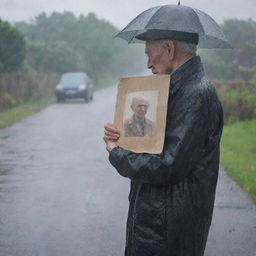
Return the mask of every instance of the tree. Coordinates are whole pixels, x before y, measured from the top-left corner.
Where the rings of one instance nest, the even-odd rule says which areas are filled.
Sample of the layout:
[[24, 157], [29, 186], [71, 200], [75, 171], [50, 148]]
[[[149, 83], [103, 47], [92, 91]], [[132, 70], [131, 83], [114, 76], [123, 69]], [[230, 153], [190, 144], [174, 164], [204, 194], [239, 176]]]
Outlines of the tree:
[[[145, 68], [138, 59], [137, 51], [128, 47], [126, 43], [121, 40], [114, 39], [114, 35], [119, 31], [112, 24], [102, 19], [98, 19], [94, 13], [90, 13], [86, 16], [82, 15], [75, 17], [73, 13], [69, 12], [59, 13], [55, 12], [48, 16], [44, 13], [40, 14], [31, 23], [21, 22], [16, 24], [20, 31], [24, 35], [28, 45], [28, 51], [26, 63], [34, 69], [44, 71], [54, 71], [60, 73], [68, 71], [79, 71], [86, 72], [93, 79], [96, 84], [101, 80], [125, 73], [124, 70], [132, 69], [139, 71]], [[120, 66], [120, 59], [124, 60]], [[126, 54], [129, 49], [130, 54]], [[144, 54], [142, 50], [140, 54]], [[136, 59], [132, 57], [136, 55]]]
[[203, 52], [202, 56], [206, 65], [206, 70], [209, 76], [215, 78], [235, 79], [236, 78], [243, 79], [249, 81], [252, 76], [251, 68], [256, 66], [256, 22], [251, 19], [247, 20], [231, 19], [227, 19], [221, 27], [228, 38], [230, 42], [233, 47], [233, 50], [213, 50], [209, 52]]
[[72, 71], [78, 71], [78, 58], [77, 54], [67, 43], [63, 42], [59, 42], [53, 43], [49, 45], [43, 42], [39, 42], [37, 43], [29, 44], [27, 52], [26, 63], [29, 67], [33, 67], [35, 70], [43, 72], [54, 72], [59, 74]]
[[9, 24], [8, 22], [4, 22], [0, 19], [0, 72], [7, 72], [16, 71], [21, 67], [26, 54], [25, 47], [25, 42], [23, 37], [17, 29]]
[[247, 20], [230, 19], [225, 21], [222, 27], [224, 31], [227, 35], [236, 52], [237, 62], [241, 65], [245, 67], [251, 67], [255, 65], [256, 65], [256, 22], [251, 19]]
[[238, 78], [238, 73], [239, 73], [237, 64], [234, 60], [235, 55], [233, 50], [222, 49], [216, 50], [211, 50], [200, 50], [199, 53], [203, 61], [206, 73], [210, 78], [219, 79], [233, 79]]
[[247, 20], [230, 19], [225, 21], [222, 27], [224, 31], [227, 35], [233, 46], [235, 51], [235, 56], [234, 60], [238, 66], [239, 76], [244, 79], [248, 81], [250, 80], [252, 75], [251, 76], [250, 68], [256, 66], [256, 22], [251, 19]]

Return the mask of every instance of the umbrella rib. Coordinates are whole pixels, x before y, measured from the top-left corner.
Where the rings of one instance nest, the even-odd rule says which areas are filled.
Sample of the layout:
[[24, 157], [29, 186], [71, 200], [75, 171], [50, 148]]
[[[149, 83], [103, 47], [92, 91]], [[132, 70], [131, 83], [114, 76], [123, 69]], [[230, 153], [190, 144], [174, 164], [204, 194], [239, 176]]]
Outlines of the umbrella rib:
[[[206, 34], [205, 30], [202, 24], [201, 25], [201, 20], [200, 19], [196, 8], [192, 8], [194, 11], [198, 20], [198, 22], [200, 25], [204, 34]], [[201, 34], [199, 33], [198, 33], [199, 35]]]
[[[168, 5], [161, 5], [163, 6], [159, 6], [159, 9], [158, 7], [155, 13], [154, 13], [148, 21], [148, 23], [152, 20], [155, 15], [159, 12], [162, 7], [166, 6]], [[147, 28], [147, 24], [144, 28], [145, 30]]]

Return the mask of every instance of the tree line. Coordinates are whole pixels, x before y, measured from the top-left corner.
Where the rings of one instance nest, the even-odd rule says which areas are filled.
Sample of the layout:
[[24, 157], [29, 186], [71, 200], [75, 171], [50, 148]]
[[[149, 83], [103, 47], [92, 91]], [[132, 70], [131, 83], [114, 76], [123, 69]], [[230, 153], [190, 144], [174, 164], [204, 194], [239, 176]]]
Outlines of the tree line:
[[[127, 44], [121, 40], [113, 40], [113, 38], [118, 31], [112, 24], [107, 21], [97, 18], [95, 14], [89, 13], [87, 16], [81, 15], [77, 17], [71, 12], [67, 12], [59, 13], [55, 12], [49, 15], [42, 13], [29, 22], [19, 22], [13, 25], [0, 20], [0, 72], [7, 72], [20, 70], [27, 71], [35, 70], [42, 72], [55, 72], [60, 74], [69, 71], [85, 71], [96, 81], [111, 74], [121, 74], [130, 69], [131, 72], [143, 70], [144, 66], [138, 57], [142, 55], [141, 47], [127, 47]], [[256, 58], [256, 22], [251, 19], [247, 20], [227, 19], [221, 26], [233, 46], [234, 50], [200, 50], [206, 69], [207, 74], [212, 78], [217, 79], [237, 79], [250, 80], [255, 76]]]
[[144, 53], [139, 46], [128, 47], [127, 43], [119, 39], [114, 40], [113, 38], [118, 31], [112, 24], [104, 20], [97, 18], [95, 14], [91, 13], [86, 16], [82, 15], [76, 17], [73, 13], [69, 12], [59, 13], [55, 12], [49, 15], [43, 13], [28, 22], [20, 22], [13, 24], [0, 20], [0, 111], [17, 105], [21, 103], [41, 98], [53, 94], [58, 79], [63, 72], [86, 72], [93, 81], [96, 87], [106, 86], [120, 76], [138, 73], [145, 70], [145, 63], [142, 64], [143, 58]]
[[87, 72], [92, 79], [96, 82], [110, 76], [121, 75], [127, 71], [132, 73], [136, 70], [140, 71], [144, 68], [140, 61], [133, 57], [144, 54], [136, 47], [128, 48], [127, 44], [119, 39], [112, 39], [119, 30], [107, 21], [97, 18], [95, 14], [89, 13], [87, 16], [81, 15], [77, 17], [71, 12], [67, 12], [59, 13], [55, 12], [49, 15], [42, 13], [29, 22], [21, 22], [15, 23], [13, 27], [7, 22], [0, 22], [0, 40], [0, 53], [1, 57], [0, 72], [5, 72], [21, 70], [27, 72], [31, 71], [44, 72], [54, 72], [59, 74], [70, 71], [82, 71]]
[[233, 47], [232, 50], [221, 49], [217, 50], [200, 51], [203, 60], [207, 75], [211, 78], [215, 80], [214, 83], [221, 99], [224, 111], [225, 123], [232, 123], [241, 120], [253, 119], [256, 118], [256, 22], [251, 19], [247, 20], [229, 19], [222, 24], [222, 28], [227, 36]]
[[201, 54], [203, 58], [207, 74], [212, 78], [219, 79], [224, 79], [228, 80], [235, 79], [241, 79], [246, 81], [250, 81], [255, 75], [255, 83], [256, 81], [256, 23], [253, 19], [245, 20], [233, 19], [229, 19], [224, 21], [224, 22], [221, 26], [224, 32], [234, 48], [230, 50], [223, 49], [215, 50], [201, 50]]

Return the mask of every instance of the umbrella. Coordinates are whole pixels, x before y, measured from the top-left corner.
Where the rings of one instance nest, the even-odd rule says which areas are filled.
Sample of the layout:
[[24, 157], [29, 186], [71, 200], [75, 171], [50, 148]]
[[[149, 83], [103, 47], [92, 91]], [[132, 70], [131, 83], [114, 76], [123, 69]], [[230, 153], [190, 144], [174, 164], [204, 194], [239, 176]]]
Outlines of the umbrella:
[[200, 48], [232, 48], [222, 30], [216, 22], [207, 14], [197, 9], [181, 5], [164, 5], [151, 8], [143, 12], [136, 17], [120, 32], [116, 36], [125, 40], [129, 43], [143, 42], [147, 40], [172, 39], [197, 43]]

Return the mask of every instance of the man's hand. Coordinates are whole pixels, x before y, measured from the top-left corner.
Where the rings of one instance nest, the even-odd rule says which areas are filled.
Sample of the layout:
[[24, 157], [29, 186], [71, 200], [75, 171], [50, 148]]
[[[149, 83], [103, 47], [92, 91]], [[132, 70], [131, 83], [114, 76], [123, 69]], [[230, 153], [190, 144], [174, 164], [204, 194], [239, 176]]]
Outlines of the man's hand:
[[113, 148], [117, 147], [117, 145], [116, 143], [120, 136], [120, 133], [116, 127], [111, 123], [106, 123], [104, 126], [104, 135], [103, 139], [105, 142], [107, 147], [105, 148], [110, 152]]

